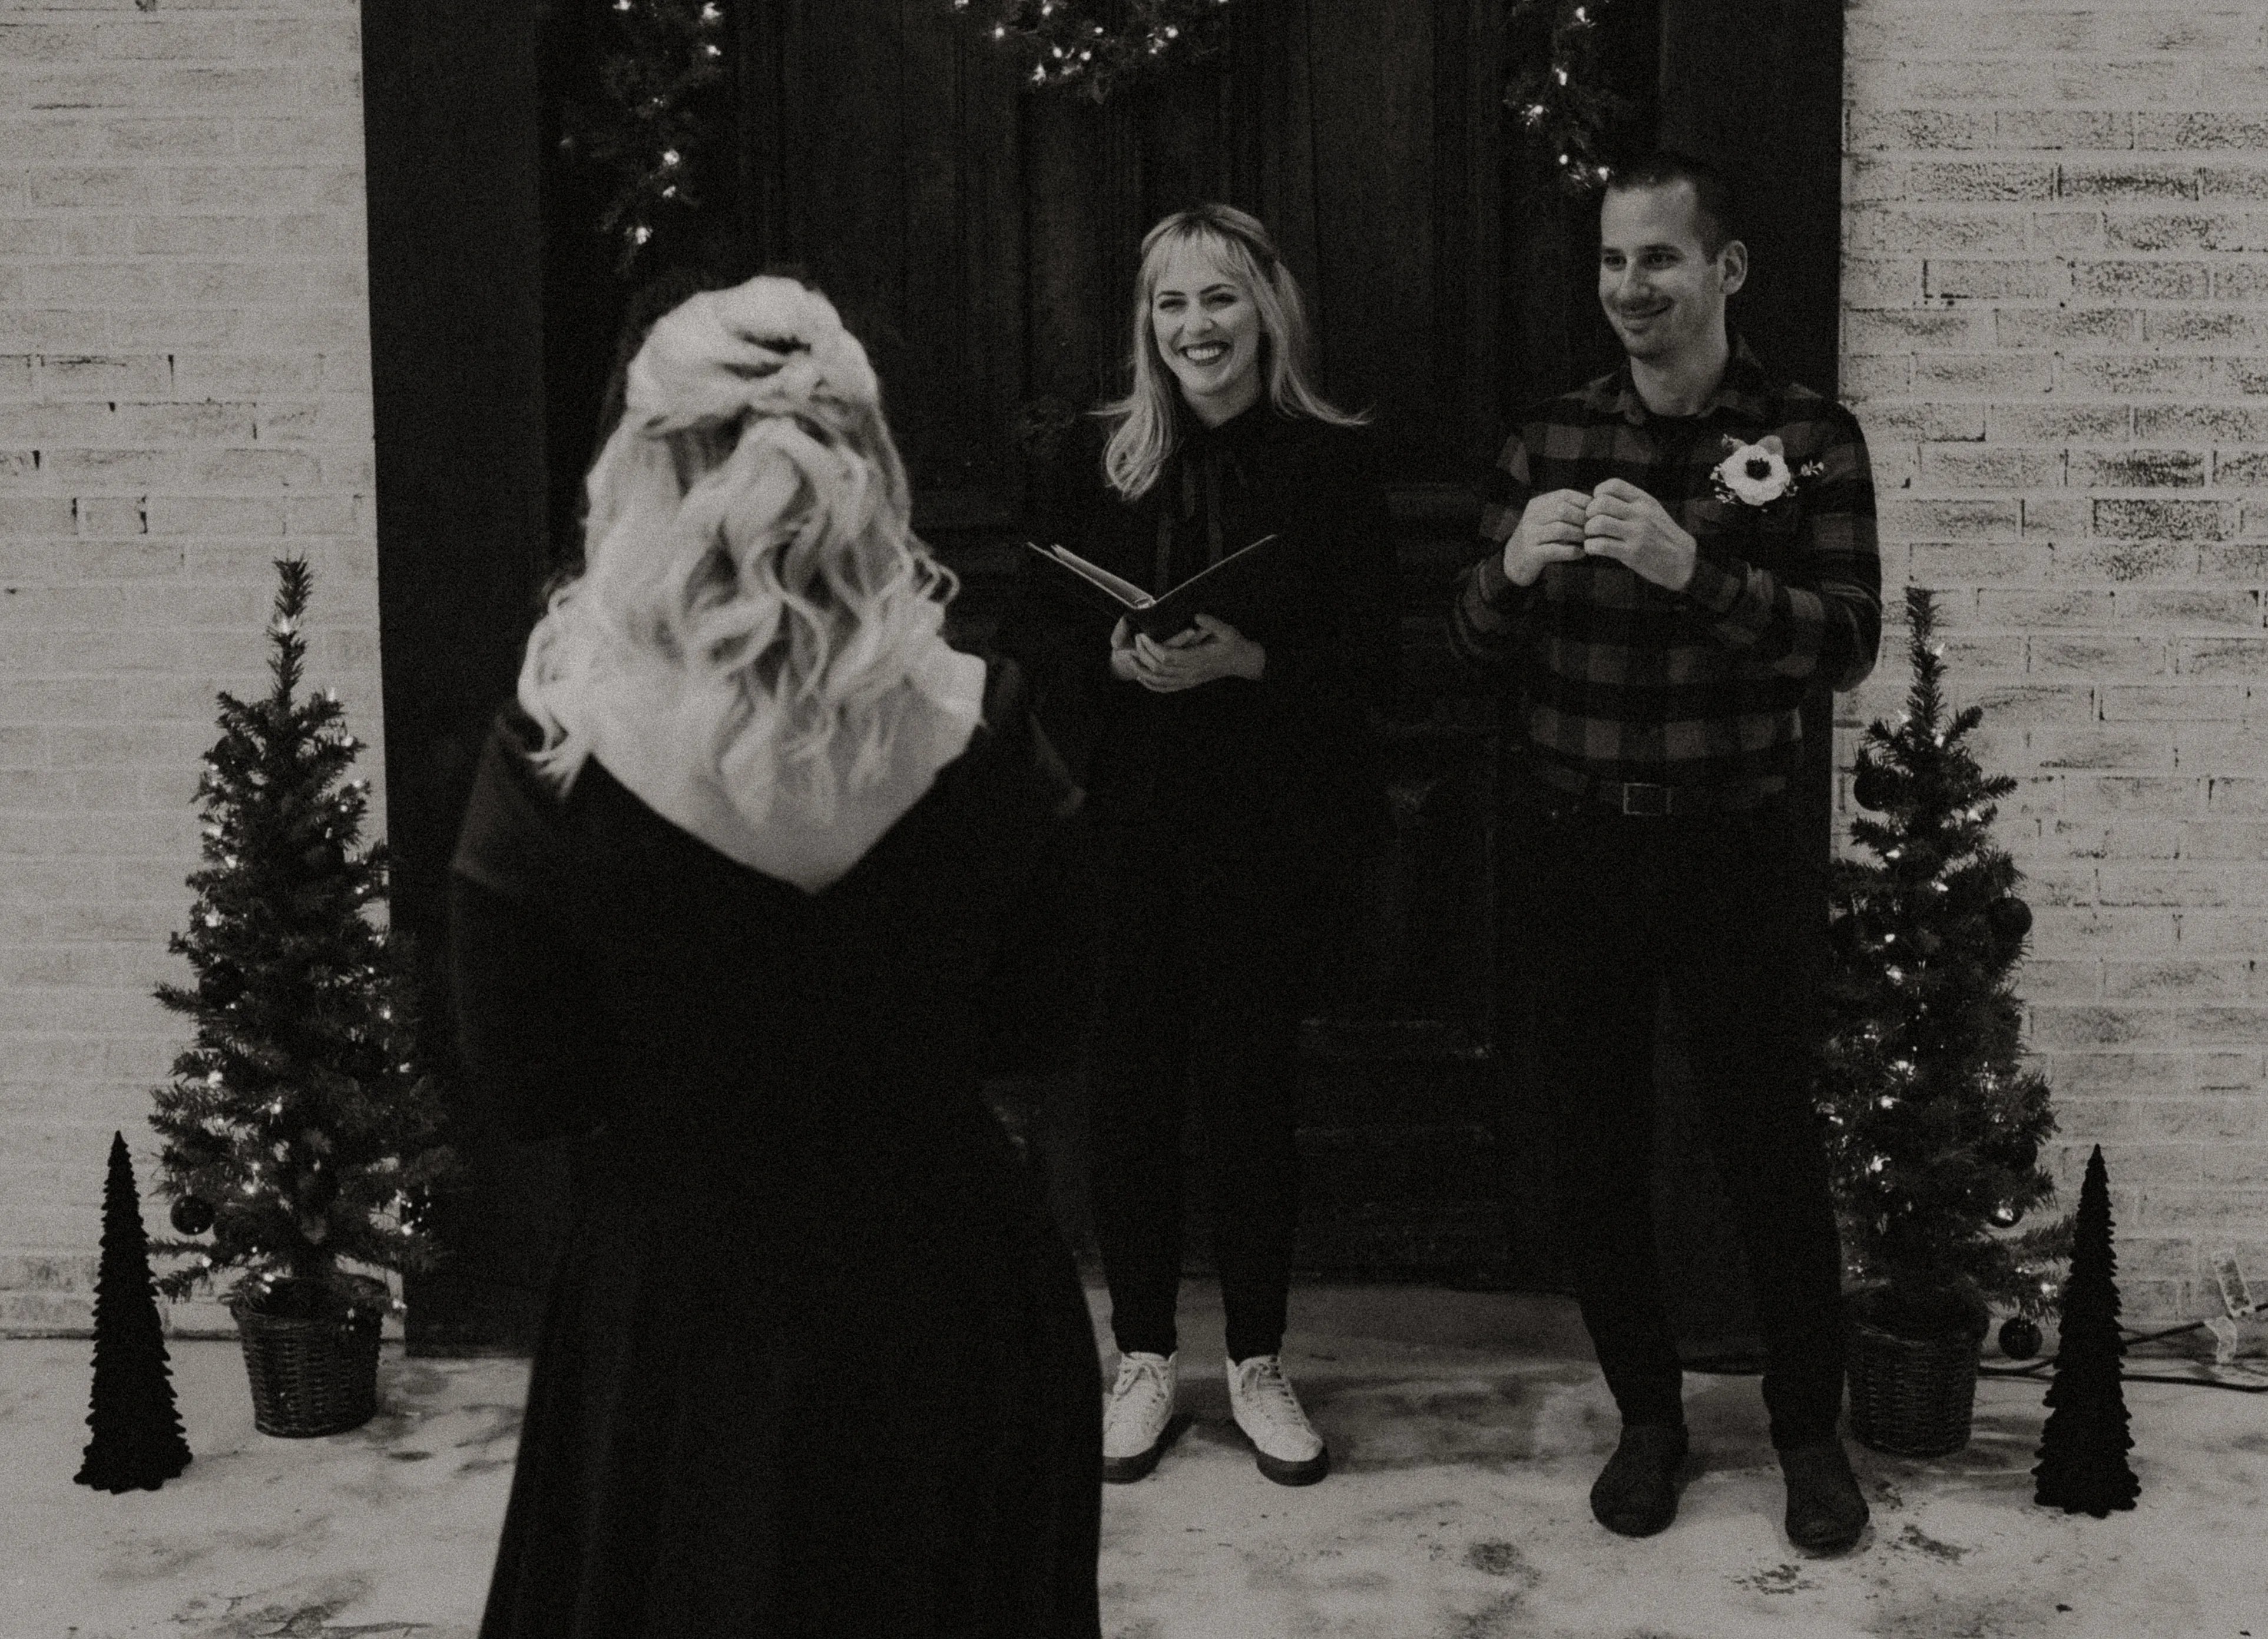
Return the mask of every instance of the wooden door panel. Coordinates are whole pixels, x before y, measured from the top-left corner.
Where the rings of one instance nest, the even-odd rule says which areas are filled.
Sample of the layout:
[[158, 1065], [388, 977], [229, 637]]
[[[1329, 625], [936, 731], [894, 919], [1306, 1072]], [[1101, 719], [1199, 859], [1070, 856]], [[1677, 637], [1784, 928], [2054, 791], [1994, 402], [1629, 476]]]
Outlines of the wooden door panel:
[[801, 264], [835, 301], [873, 357], [924, 516], [953, 526], [1008, 523], [1018, 507], [1020, 474], [1006, 433], [1023, 386], [1018, 95], [1009, 63], [969, 39], [949, 12], [924, 0], [843, 6], [810, 3], [783, 5], [777, 25], [781, 97], [770, 190], [779, 200], [776, 258]]
[[1308, 53], [1314, 102], [1333, 114], [1314, 123], [1312, 183], [1319, 264], [1312, 290], [1325, 382], [1342, 402], [1373, 406], [1396, 449], [1424, 442], [1433, 430], [1434, 247], [1432, 7], [1399, 0], [1311, 0]]
[[1317, 290], [1322, 257], [1314, 188], [1317, 128], [1314, 76], [1308, 44], [1313, 36], [1313, 0], [1280, 0], [1241, 20], [1231, 71], [1238, 74], [1242, 94], [1237, 105], [1237, 190], [1231, 200], [1254, 209], [1267, 222], [1288, 265], [1307, 291]]
[[909, 107], [905, 72], [898, 5], [833, 5], [823, 0], [799, 0], [786, 8], [782, 39], [781, 174], [787, 254], [806, 264], [845, 310], [858, 313], [870, 353], [894, 358], [903, 346], [895, 298], [902, 274], [907, 123], [923, 124], [920, 110]]
[[1124, 182], [1104, 163], [1111, 131], [1104, 120], [1067, 99], [1053, 99], [1024, 108], [1025, 163], [1022, 183], [1030, 226], [1026, 248], [1027, 372], [1033, 394], [1068, 415], [1089, 407], [1104, 393], [1119, 346], [1125, 304], [1109, 271], [1130, 259], [1120, 243], [1123, 234], [1110, 209], [1113, 195], [1123, 192]]
[[1356, 896], [1357, 909], [1335, 954], [1326, 990], [1329, 1006], [1307, 1032], [1311, 1048], [1344, 1056], [1486, 1058], [1493, 1050], [1496, 967], [1494, 903], [1496, 756], [1492, 736], [1454, 728], [1420, 728], [1395, 735], [1385, 746], [1388, 831], [1367, 854]]

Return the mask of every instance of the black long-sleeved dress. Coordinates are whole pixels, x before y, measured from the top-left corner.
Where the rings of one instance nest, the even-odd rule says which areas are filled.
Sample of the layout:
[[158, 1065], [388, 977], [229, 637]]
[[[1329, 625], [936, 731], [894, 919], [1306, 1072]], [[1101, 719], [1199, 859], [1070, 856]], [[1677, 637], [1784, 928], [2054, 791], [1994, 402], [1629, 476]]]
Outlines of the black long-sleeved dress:
[[541, 1334], [482, 1639], [728, 1639], [732, 1635], [1095, 1635], [1100, 1366], [1075, 1269], [1025, 1167], [977, 1094], [980, 990], [1005, 941], [1035, 937], [1015, 919], [1049, 834], [1077, 793], [1032, 722], [1018, 668], [995, 661], [970, 744], [850, 872], [815, 896], [745, 868], [663, 820], [593, 761], [563, 801], [525, 760], [526, 722], [507, 716], [486, 751], [453, 868], [454, 969], [466, 1057], [524, 1136], [597, 1132]]

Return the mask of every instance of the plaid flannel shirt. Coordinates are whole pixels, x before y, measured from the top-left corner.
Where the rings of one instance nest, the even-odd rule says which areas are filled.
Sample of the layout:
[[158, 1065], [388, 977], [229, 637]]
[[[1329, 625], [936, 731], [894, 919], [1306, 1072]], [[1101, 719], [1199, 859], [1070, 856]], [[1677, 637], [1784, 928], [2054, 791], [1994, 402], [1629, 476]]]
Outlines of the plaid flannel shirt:
[[[1739, 340], [1719, 388], [1697, 417], [1664, 418], [1646, 410], [1628, 366], [1524, 413], [1505, 446], [1485, 490], [1481, 529], [1491, 549], [1465, 573], [1451, 616], [1450, 647], [1464, 664], [1504, 681], [1535, 771], [1557, 785], [1614, 782], [1767, 790], [1781, 788], [1795, 765], [1801, 700], [1816, 682], [1848, 690], [1872, 670], [1881, 634], [1880, 577], [1873, 482], [1861, 430], [1847, 409], [1808, 389], [1774, 379]], [[1682, 592], [1666, 591], [1608, 558], [1546, 565], [1533, 586], [1517, 587], [1503, 574], [1501, 549], [1533, 496], [1565, 488], [1588, 493], [1608, 477], [1624, 478], [1653, 496], [1697, 541], [1693, 578]], [[1795, 481], [1790, 492], [1762, 507], [1720, 496], [1710, 474], [1734, 447], [1777, 435]]]

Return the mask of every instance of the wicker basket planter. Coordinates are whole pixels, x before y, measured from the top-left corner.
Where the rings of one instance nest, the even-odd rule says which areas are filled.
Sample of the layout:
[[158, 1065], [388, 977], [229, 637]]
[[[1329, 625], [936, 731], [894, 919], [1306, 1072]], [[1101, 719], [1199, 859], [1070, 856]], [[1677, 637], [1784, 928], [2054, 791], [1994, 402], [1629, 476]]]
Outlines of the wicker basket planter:
[[1977, 1366], [1984, 1328], [1979, 1317], [1948, 1317], [1947, 1325], [1925, 1335], [1910, 1335], [1874, 1324], [1871, 1304], [1855, 1298], [1852, 1305], [1846, 1363], [1852, 1436], [1870, 1449], [1897, 1456], [1931, 1459], [1962, 1450], [1970, 1439]]
[[310, 1437], [342, 1432], [361, 1426], [374, 1415], [381, 1323], [389, 1296], [383, 1283], [365, 1276], [345, 1276], [334, 1283], [285, 1279], [276, 1281], [266, 1293], [241, 1290], [229, 1300], [239, 1329], [259, 1432], [285, 1437]]

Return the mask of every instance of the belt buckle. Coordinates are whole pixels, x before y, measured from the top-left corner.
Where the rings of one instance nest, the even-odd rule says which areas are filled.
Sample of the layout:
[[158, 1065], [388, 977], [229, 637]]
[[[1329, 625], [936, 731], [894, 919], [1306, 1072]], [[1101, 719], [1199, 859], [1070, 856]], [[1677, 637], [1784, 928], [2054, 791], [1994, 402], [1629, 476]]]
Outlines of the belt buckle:
[[1641, 783], [1626, 783], [1621, 786], [1620, 813], [1629, 817], [1668, 817], [1670, 812], [1670, 790], [1667, 786]]

